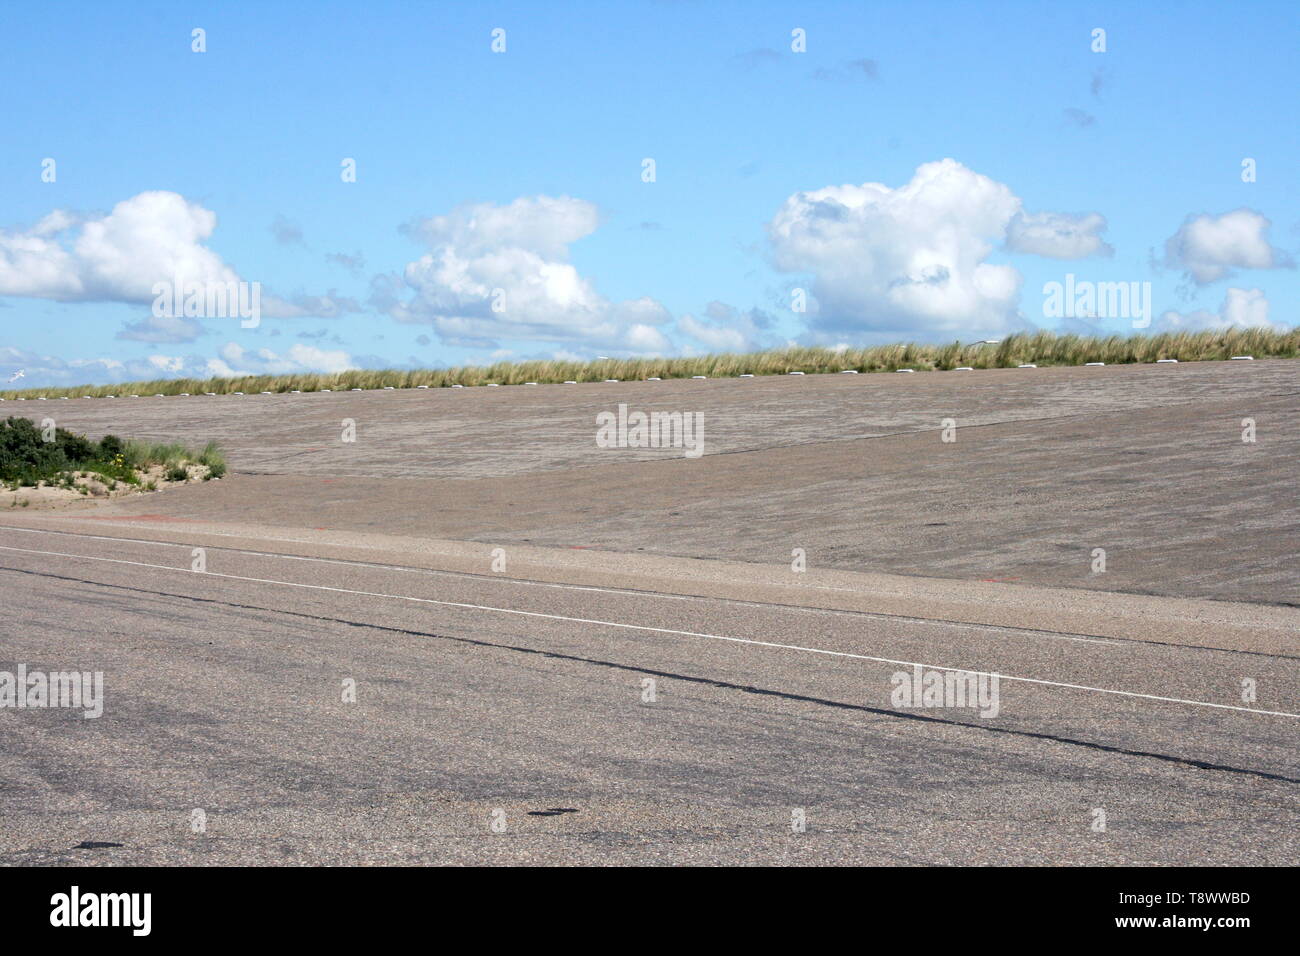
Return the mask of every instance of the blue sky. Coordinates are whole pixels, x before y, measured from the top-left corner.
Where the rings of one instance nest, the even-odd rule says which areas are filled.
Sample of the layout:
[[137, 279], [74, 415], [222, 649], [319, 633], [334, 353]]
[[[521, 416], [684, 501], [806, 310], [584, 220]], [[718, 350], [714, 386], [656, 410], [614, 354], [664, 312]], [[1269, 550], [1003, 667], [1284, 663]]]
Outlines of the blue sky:
[[[4, 149], [0, 151], [0, 384], [21, 369], [30, 386], [170, 375], [474, 363], [505, 357], [671, 354], [783, 344], [974, 339], [1029, 327], [1131, 332], [1131, 315], [1045, 316], [1043, 286], [1050, 281], [1151, 282], [1152, 329], [1300, 324], [1297, 4], [787, 3], [271, 3], [47, 3], [9, 7], [0, 62]], [[263, 309], [255, 329], [224, 315], [155, 317], [151, 286], [172, 279], [260, 283]], [[191, 50], [193, 29], [205, 30], [206, 53]], [[341, 179], [343, 159], [356, 160], [356, 182]], [[495, 28], [505, 29], [505, 52], [491, 50]], [[1093, 52], [1095, 28], [1105, 29], [1105, 52]], [[1244, 159], [1255, 160], [1255, 182], [1243, 182]], [[793, 289], [804, 289], [806, 311], [793, 310]], [[804, 30], [806, 50], [792, 51], [794, 29]]]

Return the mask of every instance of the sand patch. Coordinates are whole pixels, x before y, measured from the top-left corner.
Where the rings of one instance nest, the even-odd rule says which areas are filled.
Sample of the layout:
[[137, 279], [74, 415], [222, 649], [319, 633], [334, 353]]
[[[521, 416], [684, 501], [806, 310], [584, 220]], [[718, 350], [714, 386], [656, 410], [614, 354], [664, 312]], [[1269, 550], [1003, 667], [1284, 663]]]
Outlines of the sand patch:
[[155, 465], [136, 471], [138, 483], [112, 479], [96, 472], [76, 471], [68, 472], [51, 481], [40, 481], [36, 485], [16, 488], [8, 486], [0, 490], [0, 509], [46, 510], [94, 506], [100, 502], [144, 495], [183, 485], [210, 480], [219, 482], [220, 478], [210, 478], [209, 468], [205, 465], [191, 463], [185, 466], [186, 478], [174, 477], [171, 469], [162, 465]]

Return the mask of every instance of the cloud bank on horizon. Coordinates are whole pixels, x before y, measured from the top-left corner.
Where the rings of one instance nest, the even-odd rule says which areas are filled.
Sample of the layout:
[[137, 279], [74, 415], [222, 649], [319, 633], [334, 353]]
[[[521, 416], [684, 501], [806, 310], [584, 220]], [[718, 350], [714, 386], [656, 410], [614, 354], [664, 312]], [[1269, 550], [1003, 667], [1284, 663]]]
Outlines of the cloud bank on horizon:
[[[85, 183], [87, 154], [47, 176], [0, 163], [0, 176], [26, 176], [16, 221], [0, 224], [0, 375], [23, 370], [30, 385], [487, 362], [506, 357], [685, 354], [766, 348], [794, 342], [827, 345], [982, 338], [1037, 328], [1126, 333], [1128, 316], [1086, 316], [1063, 326], [1043, 309], [1044, 285], [1076, 271], [1098, 280], [1160, 284], [1157, 331], [1293, 325], [1300, 321], [1292, 245], [1300, 232], [1297, 198], [1259, 184], [1255, 157], [1212, 157], [1224, 181], [1199, 189], [1205, 159], [1125, 153], [1130, 183], [1091, 169], [1090, 155], [1115, 156], [1106, 129], [1142, 114], [1113, 102], [1127, 75], [1132, 98], [1168, 63], [1139, 66], [1117, 53], [1102, 67], [1078, 35], [1059, 38], [1089, 96], [1086, 124], [1060, 120], [1078, 106], [1056, 104], [1051, 131], [1027, 133], [1026, 159], [1009, 160], [991, 148], [985, 103], [1001, 91], [996, 74], [965, 73], [949, 92], [953, 107], [918, 114], [903, 87], [918, 69], [905, 49], [861, 50], [827, 35], [825, 55], [761, 45], [746, 54], [743, 36], [707, 70], [673, 79], [678, 91], [713, 89], [733, 109], [655, 127], [663, 144], [656, 160], [655, 136], [611, 131], [605, 160], [627, 165], [617, 176], [585, 158], [571, 171], [551, 125], [522, 118], [498, 128], [522, 166], [506, 167], [445, 145], [420, 163], [417, 148], [318, 159], [337, 171], [281, 191], [269, 207], [255, 172], [170, 157], [183, 172], [169, 177], [122, 159], [103, 183]], [[888, 136], [855, 150], [772, 143], [743, 147], [744, 162], [714, 161], [718, 137], [749, 131], [764, 96], [839, 115], [849, 104], [877, 111]], [[465, 38], [464, 58], [497, 96], [513, 96], [508, 112], [533, 110], [549, 82], [537, 79], [541, 52], [519, 53], [512, 79], [500, 75], [507, 63]], [[257, 286], [260, 316], [251, 328], [202, 307], [159, 310], [159, 283], [199, 288]], [[595, 114], [618, 116], [617, 101], [569, 79], [568, 97]], [[1112, 35], [1145, 37], [1157, 24], [1114, 9]], [[1294, 117], [1286, 130], [1269, 129], [1262, 155], [1282, 156], [1295, 140]], [[383, 167], [437, 168], [437, 189]], [[258, 16], [244, 11], [225, 24], [233, 43]], [[1052, 102], [1042, 91], [1024, 90], [1026, 116]], [[613, 88], [623, 83], [607, 55], [591, 51]], [[72, 70], [55, 82], [84, 93], [89, 78]], [[683, 149], [678, 128], [716, 145]], [[10, 42], [43, 25], [34, 11]], [[1069, 156], [1053, 156], [1034, 139], [1053, 139]], [[41, 116], [36, 109], [18, 117], [16, 135]], [[773, 34], [784, 14], [763, 8]], [[182, 81], [202, 88], [220, 78], [196, 76]], [[1185, 176], [1169, 168], [1180, 161], [1197, 167]], [[309, 109], [329, 111], [324, 90]], [[630, 63], [645, 52], [621, 47]]]

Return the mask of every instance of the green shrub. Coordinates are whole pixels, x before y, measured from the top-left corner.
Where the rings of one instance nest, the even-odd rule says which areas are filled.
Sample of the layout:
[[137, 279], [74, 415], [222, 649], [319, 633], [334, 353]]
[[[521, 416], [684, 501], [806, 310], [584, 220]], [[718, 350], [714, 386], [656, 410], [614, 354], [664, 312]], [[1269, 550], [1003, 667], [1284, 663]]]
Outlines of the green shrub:
[[121, 439], [116, 436], [110, 434], [104, 436], [99, 443], [99, 457], [110, 459], [116, 455], [122, 453], [125, 448], [125, 444]]
[[139, 471], [155, 465], [164, 466], [169, 481], [179, 481], [188, 478], [186, 462], [207, 464], [213, 477], [224, 475], [226, 468], [224, 456], [215, 443], [209, 443], [198, 456], [180, 444], [127, 441], [109, 434], [97, 442], [60, 428], [55, 429], [49, 442], [45, 440], [47, 434], [26, 418], [10, 417], [0, 422], [0, 482], [16, 487], [36, 487], [41, 481], [71, 488], [71, 472], [80, 471], [99, 476], [111, 489], [119, 484], [140, 485]]
[[207, 466], [209, 470], [208, 478], [219, 478], [225, 475], [227, 468], [225, 457], [218, 444], [210, 441], [202, 450], [197, 458], [198, 463]]

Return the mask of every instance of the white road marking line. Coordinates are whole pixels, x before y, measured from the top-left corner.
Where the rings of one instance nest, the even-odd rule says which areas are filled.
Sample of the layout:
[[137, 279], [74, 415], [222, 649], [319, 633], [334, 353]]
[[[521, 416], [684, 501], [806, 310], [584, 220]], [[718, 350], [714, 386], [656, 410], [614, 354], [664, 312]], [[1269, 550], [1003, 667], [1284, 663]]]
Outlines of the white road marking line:
[[[685, 601], [710, 601], [764, 608], [774, 608], [828, 614], [856, 615], [949, 627], [1012, 633], [1018, 636], [1113, 646], [1119, 646], [1127, 642], [1086, 635], [1076, 635], [1011, 625], [998, 625], [930, 618], [876, 611], [809, 607], [704, 595], [685, 595], [635, 589], [580, 585], [484, 575], [472, 572], [390, 565], [380, 563], [218, 547], [224, 552], [251, 556], [334, 564], [355, 567], [466, 578], [525, 586], [615, 594], [626, 596], [646, 596], [657, 599]], [[8, 530], [188, 549], [193, 549], [194, 544], [110, 536], [45, 529], [25, 528], [0, 524], [0, 531]], [[865, 594], [858, 589], [827, 586], [786, 584], [781, 587], [839, 591], [856, 594]], [[268, 538], [261, 539], [286, 543], [321, 544], [308, 539]], [[196, 532], [205, 535], [242, 538], [248, 535], [218, 532]]]
[[707, 639], [849, 659], [998, 678], [1002, 680], [1163, 702], [1264, 715], [1300, 719], [1300, 714], [1251, 708], [1163, 696], [974, 670], [958, 667], [878, 657], [811, 647], [651, 626], [581, 618], [562, 615], [416, 597], [250, 577], [209, 571], [197, 572], [187, 569], [128, 560], [0, 546], [0, 550], [128, 565], [211, 578], [215, 577], [256, 583], [404, 601], [577, 623]]

